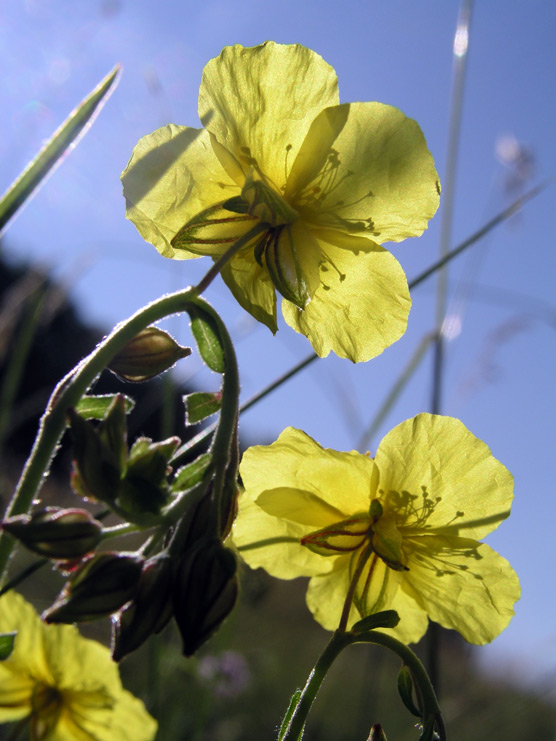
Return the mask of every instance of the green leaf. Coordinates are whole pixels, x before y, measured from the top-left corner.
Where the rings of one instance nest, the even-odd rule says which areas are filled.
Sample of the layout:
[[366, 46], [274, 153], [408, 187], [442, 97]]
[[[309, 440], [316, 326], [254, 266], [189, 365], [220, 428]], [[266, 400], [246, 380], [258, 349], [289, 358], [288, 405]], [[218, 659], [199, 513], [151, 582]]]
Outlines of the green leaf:
[[[281, 725], [277, 741], [281, 741], [284, 737], [288, 727], [290, 721], [301, 698], [302, 693], [302, 689], [297, 689], [292, 696], [291, 700]], [[301, 733], [298, 738], [301, 739], [302, 735]]]
[[189, 308], [192, 333], [196, 341], [199, 352], [206, 365], [212, 370], [219, 373], [223, 373], [225, 369], [225, 363], [224, 350], [219, 338], [218, 328], [212, 317], [198, 306]]
[[410, 670], [406, 665], [402, 665], [398, 676], [397, 685], [400, 696], [406, 708], [416, 717], [421, 718], [422, 714], [415, 705], [413, 699], [413, 679]]
[[29, 199], [50, 172], [61, 162], [61, 158], [71, 145], [75, 146], [80, 136], [84, 134], [110, 93], [119, 75], [120, 65], [116, 66], [80, 104], [54, 133], [50, 139], [26, 168], [5, 193], [0, 201], [0, 235], [10, 220]]
[[123, 398], [125, 406], [125, 412], [130, 413], [136, 404], [132, 398], [122, 394], [115, 395], [111, 394], [105, 395], [97, 395], [83, 396], [76, 405], [75, 410], [83, 419], [96, 419], [100, 420], [104, 418], [116, 396]]
[[400, 619], [398, 613], [394, 610], [385, 610], [368, 616], [359, 621], [352, 626], [351, 632], [356, 635], [371, 630], [379, 628], [392, 628], [396, 627]]
[[171, 487], [172, 492], [184, 491], [191, 488], [201, 481], [204, 475], [211, 463], [212, 457], [209, 452], [201, 455], [192, 462], [188, 464], [178, 471]]
[[212, 415], [220, 410], [222, 403], [222, 396], [220, 392], [213, 393], [207, 392], [195, 392], [183, 397], [186, 411], [186, 424], [195, 424]]
[[8, 633], [0, 634], [0, 661], [6, 660], [11, 654], [13, 650], [17, 631], [13, 631]]

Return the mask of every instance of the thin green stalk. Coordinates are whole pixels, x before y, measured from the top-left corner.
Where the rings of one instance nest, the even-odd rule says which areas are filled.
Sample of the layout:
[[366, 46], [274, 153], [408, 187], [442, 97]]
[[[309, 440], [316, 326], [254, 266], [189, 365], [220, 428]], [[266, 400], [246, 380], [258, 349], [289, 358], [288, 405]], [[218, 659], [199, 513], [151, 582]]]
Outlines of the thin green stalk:
[[353, 636], [353, 643], [362, 642], [384, 646], [398, 655], [410, 670], [414, 681], [419, 691], [422, 703], [423, 717], [425, 721], [432, 717], [434, 717], [441, 741], [446, 741], [446, 733], [437, 697], [432, 683], [422, 663], [410, 648], [389, 634], [378, 631], [370, 631]]
[[285, 731], [282, 735], [280, 741], [299, 741], [305, 725], [308, 714], [319, 690], [332, 664], [342, 650], [353, 642], [354, 638], [351, 634], [337, 631], [333, 635], [316, 663], [309, 676]]
[[338, 631], [342, 632], [346, 630], [356, 588], [364, 568], [369, 558], [373, 552], [373, 547], [370, 542], [367, 547], [360, 555], [354, 572], [351, 580], [344, 604], [338, 627]]
[[380, 426], [397, 400], [399, 396], [419, 366], [426, 352], [434, 338], [434, 334], [427, 334], [421, 341], [404, 369], [393, 385], [371, 423], [360, 439], [357, 448], [361, 451], [367, 449]]
[[42, 558], [35, 561], [14, 577], [0, 588], [0, 597], [16, 587], [38, 570], [50, 562], [50, 559]]
[[[441, 258], [445, 258], [449, 251], [453, 219], [454, 198], [465, 83], [469, 43], [469, 34], [474, 0], [462, 0], [453, 47], [454, 58], [453, 65], [453, 83], [448, 140], [446, 172], [441, 219], [439, 253]], [[447, 296], [447, 282], [448, 274], [446, 265], [438, 270], [436, 299], [435, 322], [436, 334], [433, 349], [433, 363], [431, 393], [431, 412], [436, 415], [441, 413], [444, 369], [445, 342], [442, 330], [446, 312]], [[431, 624], [428, 635], [428, 668], [435, 686], [439, 684], [439, 667], [440, 633], [437, 625]]]
[[[217, 458], [232, 439], [234, 426], [237, 422], [237, 401], [239, 393], [239, 381], [234, 349], [226, 329], [217, 314], [199, 295], [201, 291], [206, 289], [219, 272], [214, 270], [217, 263], [219, 271], [246, 242], [263, 229], [260, 223], [229, 248], [194, 288], [190, 287], [163, 297], [142, 308], [126, 321], [120, 324], [84, 359], [57, 384], [51, 396], [40, 422], [37, 436], [13, 497], [4, 517], [27, 513], [41, 486], [66, 425], [66, 410], [75, 405], [116, 354], [144, 328], [168, 316], [185, 311], [194, 305], [211, 315], [218, 327], [226, 358], [226, 370], [223, 381], [223, 405], [214, 444], [217, 449]], [[0, 583], [4, 578], [10, 555], [15, 541], [5, 533], [0, 533]], [[221, 474], [223, 482], [225, 475], [225, 468]], [[228, 401], [224, 405], [224, 395]]]
[[14, 400], [16, 396], [35, 333], [40, 312], [44, 304], [47, 290], [43, 281], [35, 289], [28, 298], [28, 302], [21, 325], [17, 331], [17, 336], [12, 340], [9, 358], [0, 389], [0, 459], [3, 452], [4, 441], [9, 422]]
[[[240, 414], [246, 411], [268, 395], [277, 388], [320, 357], [314, 353], [312, 353], [305, 358], [284, 374], [258, 392], [238, 408]], [[171, 461], [172, 465], [177, 466], [190, 455], [192, 450], [209, 438], [219, 424], [215, 422], [204, 429], [182, 446], [174, 455]]]

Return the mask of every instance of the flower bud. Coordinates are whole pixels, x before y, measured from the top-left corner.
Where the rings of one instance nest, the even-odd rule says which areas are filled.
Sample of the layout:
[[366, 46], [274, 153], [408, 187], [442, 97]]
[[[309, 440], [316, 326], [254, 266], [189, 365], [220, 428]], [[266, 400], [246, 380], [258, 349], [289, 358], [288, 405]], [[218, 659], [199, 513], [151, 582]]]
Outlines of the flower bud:
[[124, 397], [118, 396], [113, 401], [104, 419], [97, 425], [90, 421], [84, 419], [71, 407], [67, 412], [73, 444], [74, 468], [71, 481], [72, 487], [80, 496], [96, 499], [110, 504], [115, 498], [122, 473], [125, 469], [127, 453], [127, 441]]
[[14, 516], [2, 523], [2, 528], [25, 545], [28, 549], [37, 554], [49, 558], [62, 560], [79, 559], [93, 551], [101, 540], [102, 527], [100, 523], [93, 518], [89, 512], [79, 509], [65, 509], [50, 507], [42, 511], [27, 515]]
[[382, 728], [381, 724], [377, 723], [372, 726], [370, 734], [367, 741], [387, 741], [387, 738]]
[[74, 576], [66, 585], [55, 603], [41, 616], [46, 623], [67, 623], [88, 621], [109, 615], [115, 612], [135, 596], [142, 571], [143, 559], [135, 554], [122, 554], [114, 552], [103, 552], [95, 555], [86, 561], [74, 572]]
[[166, 332], [156, 327], [150, 326], [138, 333], [113, 359], [109, 365], [109, 369], [125, 381], [134, 382], [140, 382], [148, 380], [171, 368], [178, 360], [191, 354], [191, 348], [181, 346]]
[[233, 552], [222, 544], [217, 538], [200, 542], [183, 557], [178, 567], [178, 571], [173, 590], [174, 614], [183, 642], [183, 652], [185, 656], [192, 656], [202, 644], [210, 638], [235, 606], [238, 589], [236, 573], [237, 563]]
[[125, 656], [135, 650], [152, 634], [160, 632], [165, 626], [172, 616], [172, 590], [173, 572], [172, 559], [167, 554], [159, 554], [148, 561], [144, 564], [136, 595], [127, 606], [112, 618], [112, 656], [115, 661], [119, 661]]

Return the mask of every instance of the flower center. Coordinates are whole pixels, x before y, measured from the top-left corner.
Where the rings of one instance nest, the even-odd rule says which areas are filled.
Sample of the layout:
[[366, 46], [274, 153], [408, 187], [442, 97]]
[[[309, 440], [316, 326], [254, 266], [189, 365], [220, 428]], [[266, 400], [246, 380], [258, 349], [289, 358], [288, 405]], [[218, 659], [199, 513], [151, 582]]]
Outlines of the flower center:
[[33, 690], [31, 698], [31, 737], [32, 741], [39, 741], [50, 737], [53, 733], [61, 714], [63, 707], [63, 697], [61, 692], [57, 688], [47, 685], [41, 683], [36, 685]]
[[308, 534], [302, 538], [300, 542], [314, 552], [324, 556], [339, 555], [357, 551], [370, 544], [374, 553], [389, 567], [399, 571], [408, 569], [402, 562], [402, 535], [391, 518], [383, 515], [382, 505], [378, 499], [373, 499], [368, 513], [358, 513], [351, 517]]

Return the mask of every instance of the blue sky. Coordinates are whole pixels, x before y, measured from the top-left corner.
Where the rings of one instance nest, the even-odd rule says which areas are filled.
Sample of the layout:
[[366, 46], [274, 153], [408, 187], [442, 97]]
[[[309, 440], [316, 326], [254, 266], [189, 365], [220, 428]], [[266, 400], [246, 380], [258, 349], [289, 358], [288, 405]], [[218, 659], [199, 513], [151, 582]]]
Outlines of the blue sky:
[[[301, 43], [319, 52], [338, 71], [341, 101], [376, 100], [397, 106], [420, 123], [440, 173], [444, 177], [451, 82], [452, 48], [459, 3], [405, 0], [346, 2], [283, 0], [278, 4], [249, 0], [188, 2], [28, 0], [0, 4], [0, 131], [0, 190], [5, 188], [80, 99], [119, 61], [124, 69], [120, 84], [90, 131], [10, 228], [4, 248], [9, 256], [38, 262], [65, 284], [87, 320], [108, 328], [148, 301], [198, 280], [209, 266], [204, 259], [180, 264], [162, 259], [125, 218], [119, 177], [138, 138], [169, 122], [198, 126], [197, 95], [203, 65], [227, 44], [255, 45], [267, 39]], [[460, 418], [516, 476], [516, 497], [512, 516], [488, 542], [510, 560], [522, 580], [523, 597], [511, 626], [482, 655], [487, 665], [509, 661], [533, 678], [556, 669], [555, 589], [551, 566], [556, 560], [554, 481], [552, 459], [556, 437], [556, 405], [554, 400], [556, 307], [554, 294], [556, 214], [553, 184], [511, 220], [450, 266], [450, 309], [462, 329], [448, 345], [443, 412]], [[510, 170], [500, 159], [500, 141], [519, 143], [534, 159], [527, 186], [555, 175], [556, 98], [554, 94], [556, 5], [542, 0], [525, 3], [491, 0], [475, 3], [464, 103], [452, 243], [457, 244], [510, 202], [506, 186]], [[332, 357], [318, 362], [244, 417], [241, 431], [252, 442], [271, 441], [287, 425], [299, 426], [325, 446], [352, 449], [396, 377], [434, 320], [434, 280], [415, 290], [407, 335], [376, 360], [358, 366]], [[307, 341], [283, 325], [275, 338], [240, 310], [220, 280], [206, 294], [226, 319], [237, 345], [245, 399], [311, 352]], [[371, 446], [374, 450], [387, 429], [429, 407], [431, 364], [427, 357]], [[440, 221], [438, 214], [423, 237], [392, 246], [410, 279], [436, 259]], [[212, 390], [218, 382], [191, 358], [177, 371]], [[190, 342], [185, 319], [173, 318], [168, 325], [183, 343]]]

